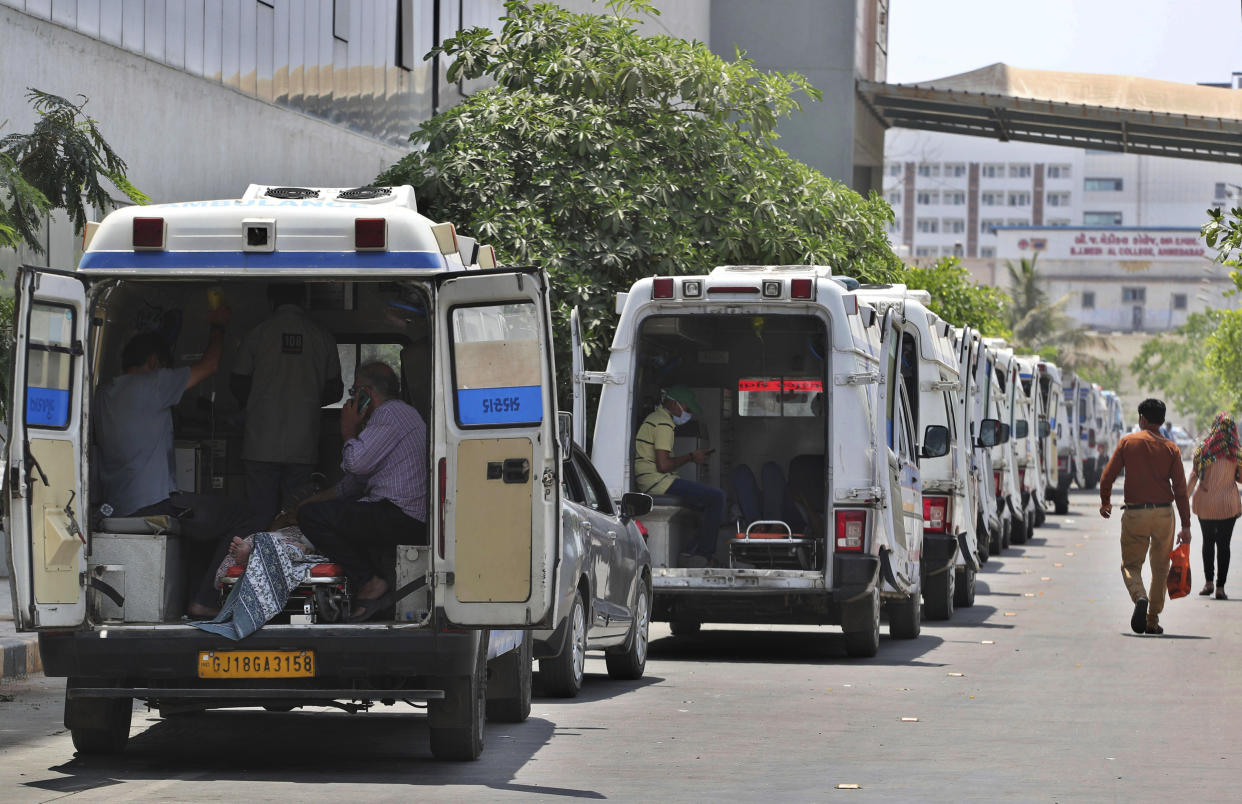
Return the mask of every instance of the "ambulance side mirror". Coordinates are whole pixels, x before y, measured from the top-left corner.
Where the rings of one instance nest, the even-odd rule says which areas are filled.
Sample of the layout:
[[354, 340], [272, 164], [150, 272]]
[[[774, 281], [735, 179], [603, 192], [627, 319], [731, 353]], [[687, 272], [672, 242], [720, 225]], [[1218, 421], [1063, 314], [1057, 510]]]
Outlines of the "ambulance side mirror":
[[1025, 420], [1020, 420], [1015, 423], [1013, 434], [1016, 439], [1023, 439], [1027, 437], [1029, 433], [1029, 422]]
[[1042, 420], [1039, 423], [1038, 434], [1041, 439], [1047, 438], [1051, 432], [1051, 428], [1049, 422]]
[[925, 459], [941, 457], [949, 453], [949, 429], [943, 425], [928, 425], [925, 430], [920, 457]]
[[622, 520], [627, 522], [645, 515], [651, 511], [653, 506], [653, 499], [649, 494], [634, 492], [627, 492], [622, 497], [620, 504], [620, 516]]
[[558, 431], [557, 431], [558, 443], [562, 460], [568, 460], [572, 454], [573, 434], [573, 422], [572, 413], [562, 411], [557, 414]]
[[980, 421], [979, 434], [975, 447], [986, 448], [995, 446], [1001, 442], [1002, 426], [1000, 422], [995, 419], [987, 418]]

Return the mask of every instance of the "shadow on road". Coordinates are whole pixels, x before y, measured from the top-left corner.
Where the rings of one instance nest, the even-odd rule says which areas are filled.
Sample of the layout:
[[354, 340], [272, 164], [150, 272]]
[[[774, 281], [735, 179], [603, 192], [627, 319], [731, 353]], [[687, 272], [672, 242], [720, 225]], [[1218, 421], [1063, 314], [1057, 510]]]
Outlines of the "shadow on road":
[[847, 654], [844, 635], [829, 625], [821, 631], [792, 631], [786, 632], [722, 630], [708, 629], [691, 636], [667, 637], [651, 641], [649, 658], [667, 661], [706, 661], [730, 663], [830, 664], [943, 667], [942, 663], [919, 661], [920, 657], [938, 647], [944, 641], [939, 637], [925, 634], [915, 640], [894, 640], [882, 634], [878, 655], [868, 659], [851, 658]]
[[[554, 737], [573, 737], [577, 731], [534, 716], [522, 724], [487, 724], [485, 732], [486, 749], [481, 761], [461, 763], [441, 762], [430, 756], [427, 718], [417, 713], [370, 713], [353, 715], [315, 710], [276, 714], [251, 711], [217, 711], [162, 720], [153, 714], [146, 717], [151, 726], [132, 737], [125, 753], [118, 757], [78, 757], [48, 770], [66, 776], [28, 782], [25, 786], [64, 793], [101, 789], [124, 781], [157, 780], [201, 780], [203, 797], [209, 796], [211, 781], [289, 782], [308, 785], [330, 783], [352, 785], [357, 798], [359, 786], [377, 784], [488, 786], [496, 790], [582, 798], [604, 798], [594, 790], [516, 784], [511, 782], [536, 752]], [[140, 725], [145, 716], [136, 710], [135, 723]]]
[[[1012, 629], [1016, 626], [1010, 623], [998, 622], [988, 622], [987, 620], [997, 614], [999, 610], [995, 606], [984, 605], [977, 602], [973, 606], [966, 608], [960, 608], [955, 611], [952, 620], [947, 621], [925, 622], [924, 626], [939, 628], [973, 628], [996, 629]], [[976, 594], [980, 594], [976, 586]]]
[[1121, 632], [1121, 636], [1132, 638], [1162, 640], [1211, 640], [1212, 637], [1200, 635], [1174, 634], [1167, 633], [1160, 635], [1137, 634], [1130, 632]]
[[613, 679], [605, 673], [584, 673], [583, 684], [578, 696], [572, 699], [558, 698], [554, 699], [544, 693], [540, 675], [537, 671], [534, 676], [533, 697], [544, 698], [566, 704], [591, 703], [612, 698], [648, 686], [664, 682], [663, 678], [648, 675], [636, 681], [619, 681]]

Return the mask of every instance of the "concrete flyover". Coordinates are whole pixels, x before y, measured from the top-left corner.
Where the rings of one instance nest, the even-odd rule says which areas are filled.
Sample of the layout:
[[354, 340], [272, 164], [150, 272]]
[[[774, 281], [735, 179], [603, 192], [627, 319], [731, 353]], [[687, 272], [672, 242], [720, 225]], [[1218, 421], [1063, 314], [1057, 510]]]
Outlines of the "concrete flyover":
[[887, 127], [924, 130], [1120, 152], [1242, 164], [1242, 93], [1235, 90], [1133, 77], [1023, 69], [999, 63], [961, 74], [916, 84], [891, 84], [860, 79], [856, 89], [866, 105]]

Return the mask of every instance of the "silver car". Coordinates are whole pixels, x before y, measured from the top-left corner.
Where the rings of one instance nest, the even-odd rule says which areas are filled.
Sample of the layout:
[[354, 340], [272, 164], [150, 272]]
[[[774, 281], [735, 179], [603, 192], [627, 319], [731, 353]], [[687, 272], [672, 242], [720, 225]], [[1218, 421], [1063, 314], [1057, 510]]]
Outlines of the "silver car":
[[587, 650], [604, 650], [608, 674], [615, 679], [639, 679], [645, 671], [651, 604], [651, 560], [644, 536], [634, 518], [651, 511], [651, 498], [646, 494], [626, 493], [618, 506], [609, 496], [607, 488], [585, 453], [575, 445], [562, 467], [562, 504], [563, 546], [557, 624], [553, 630], [534, 630], [534, 655], [538, 660], [543, 693], [555, 697], [576, 697], [582, 685]]
[[1183, 460], [1188, 460], [1192, 457], [1196, 444], [1195, 440], [1191, 437], [1185, 429], [1179, 425], [1173, 425], [1170, 429], [1171, 439], [1179, 449]]

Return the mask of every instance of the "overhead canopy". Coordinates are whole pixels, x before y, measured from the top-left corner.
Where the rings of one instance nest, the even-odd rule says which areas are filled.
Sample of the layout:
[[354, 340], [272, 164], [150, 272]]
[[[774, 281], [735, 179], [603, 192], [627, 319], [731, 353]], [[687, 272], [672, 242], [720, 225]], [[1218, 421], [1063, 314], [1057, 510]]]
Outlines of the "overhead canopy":
[[1242, 91], [1126, 76], [1021, 69], [998, 63], [977, 70], [919, 84], [890, 84], [860, 80], [859, 94], [887, 126], [1097, 149], [1235, 163], [1242, 162]]

